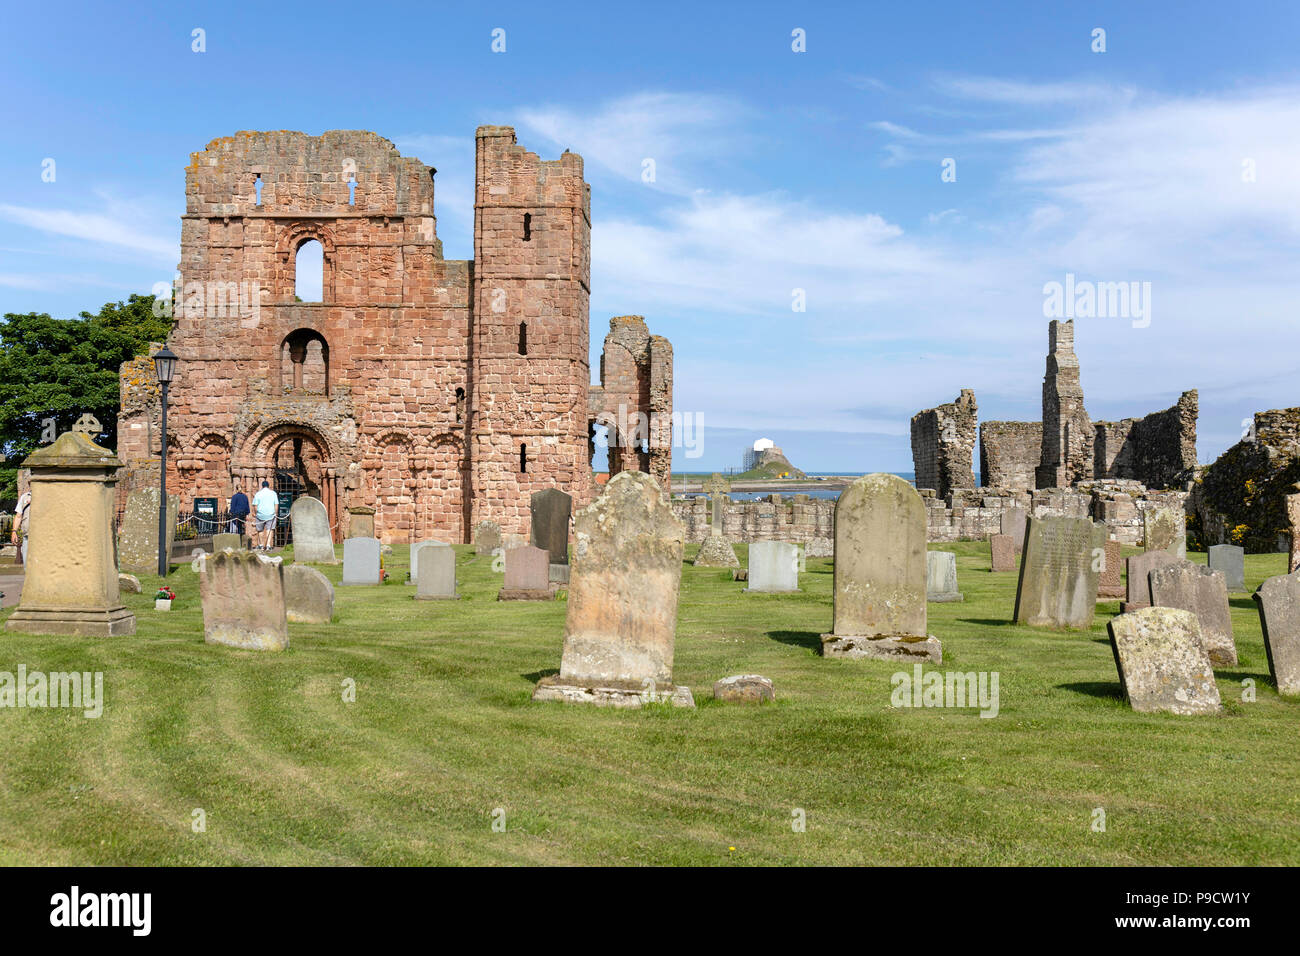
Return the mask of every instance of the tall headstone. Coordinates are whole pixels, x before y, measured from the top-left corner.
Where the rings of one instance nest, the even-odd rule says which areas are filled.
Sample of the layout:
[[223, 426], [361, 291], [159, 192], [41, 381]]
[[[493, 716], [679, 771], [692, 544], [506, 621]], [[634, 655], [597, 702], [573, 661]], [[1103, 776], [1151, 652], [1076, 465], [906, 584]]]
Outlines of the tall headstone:
[[364, 585], [376, 585], [381, 583], [381, 543], [374, 537], [351, 537], [344, 540], [342, 586]]
[[1016, 559], [1017, 549], [1015, 540], [1011, 534], [990, 534], [991, 572], [1008, 572], [1016, 570]]
[[207, 558], [199, 575], [199, 586], [203, 613], [205, 642], [250, 650], [282, 650], [288, 647], [287, 617], [282, 559], [247, 551], [224, 551]]
[[927, 600], [940, 603], [964, 601], [964, 596], [958, 589], [956, 561], [956, 553], [945, 551], [928, 551], [926, 556], [927, 562]]
[[[24, 580], [18, 606], [6, 621], [6, 629], [27, 633], [103, 637], [135, 634], [136, 618], [121, 602], [118, 571], [114, 559], [113, 518], [116, 475], [121, 462], [109, 451], [94, 444], [84, 433], [69, 432], [27, 457], [22, 466], [30, 471], [31, 510], [28, 525], [28, 548]], [[156, 554], [149, 573], [156, 573]], [[156, 530], [157, 511], [153, 515]]]
[[418, 568], [416, 600], [457, 600], [459, 596], [456, 589], [455, 551], [449, 546], [425, 548]]
[[1093, 623], [1106, 533], [1105, 528], [1086, 518], [1053, 517], [1029, 518], [1027, 525], [1024, 551], [1021, 561], [1014, 615], [1015, 622], [1032, 626], [1085, 629]]
[[532, 494], [530, 501], [531, 526], [530, 545], [548, 551], [551, 581], [563, 582], [568, 580], [569, 570], [568, 542], [572, 500], [568, 494], [555, 488], [549, 488]]
[[751, 542], [748, 551], [748, 583], [747, 592], [772, 593], [789, 593], [798, 591], [799, 554], [796, 544], [774, 541]]
[[1210, 546], [1208, 552], [1208, 568], [1224, 572], [1227, 590], [1239, 592], [1245, 590], [1244, 569], [1244, 549], [1238, 546], [1226, 544]]
[[1167, 712], [1180, 715], [1215, 713], [1220, 710], [1220, 698], [1213, 671], [1195, 615], [1185, 610], [1162, 607], [1149, 607], [1114, 617], [1108, 622], [1108, 630], [1123, 693], [1133, 709], [1140, 712]]
[[723, 524], [730, 483], [719, 474], [715, 472], [703, 485], [703, 491], [709, 495], [711, 504], [711, 517], [710, 534], [702, 541], [693, 566], [732, 568], [740, 566], [733, 546], [723, 538]]
[[375, 536], [375, 509], [367, 506], [353, 506], [348, 509], [349, 518], [347, 534], [347, 538], [371, 538]]
[[611, 478], [602, 496], [575, 516], [575, 557], [570, 583], [560, 675], [540, 681], [533, 696], [535, 700], [559, 700], [636, 708], [649, 700], [664, 700], [680, 706], [695, 706], [689, 688], [674, 686], [672, 676], [677, 609], [685, 531], [655, 479], [639, 471], [624, 471]]
[[858, 478], [840, 495], [835, 510], [834, 600], [832, 633], [820, 635], [824, 657], [864, 657], [890, 660], [941, 661], [941, 642], [927, 634], [926, 579], [926, 510], [920, 495], [910, 483], [895, 475], [877, 473]]
[[[159, 490], [156, 486], [137, 489], [129, 493], [118, 536], [117, 552], [120, 570], [135, 574], [158, 574], [158, 546]], [[168, 495], [166, 526], [167, 530], [166, 553], [170, 557], [174, 540], [179, 501], [176, 495]]]
[[425, 539], [412, 544], [409, 551], [410, 567], [408, 584], [418, 584], [418, 571], [421, 551], [429, 547], [450, 548], [449, 543], [434, 539]]
[[1157, 507], [1147, 509], [1143, 512], [1144, 526], [1144, 547], [1146, 551], [1163, 550], [1180, 559], [1186, 559], [1186, 530], [1185, 519], [1181, 513], [1170, 508]]
[[306, 496], [299, 496], [291, 505], [289, 515], [293, 539], [294, 560], [298, 563], [314, 563], [337, 564], [326, 506], [320, 500]]
[[330, 623], [333, 617], [334, 589], [328, 578], [317, 569], [301, 564], [294, 564], [283, 567], [286, 616], [290, 623]]
[[1001, 534], [1010, 536], [1013, 540], [1015, 550], [1018, 554], [1023, 548], [1027, 518], [1026, 510], [1018, 506], [1013, 506], [1003, 510], [1000, 521], [1000, 530]]
[[710, 530], [711, 536], [720, 537], [723, 533], [723, 527], [726, 505], [731, 484], [718, 473], [714, 473], [702, 486], [703, 491], [709, 495], [711, 506], [711, 521]]
[[497, 522], [489, 520], [482, 520], [475, 525], [473, 540], [476, 555], [491, 555], [497, 549], [502, 547], [502, 535], [500, 526]]
[[549, 583], [549, 554], [543, 549], [530, 546], [522, 546], [506, 550], [504, 556], [504, 583], [498, 594], [498, 600], [523, 600], [528, 601], [551, 600], [554, 596]]
[[1180, 560], [1168, 552], [1160, 550], [1144, 552], [1126, 559], [1126, 599], [1121, 606], [1121, 611], [1125, 613], [1152, 605], [1149, 574], [1154, 569], [1176, 563]]
[[1236, 666], [1238, 658], [1233, 638], [1227, 589], [1223, 573], [1185, 560], [1153, 569], [1149, 574], [1153, 606], [1171, 607], [1188, 611], [1194, 614], [1198, 620], [1203, 639], [1212, 664], [1224, 667]]
[[1258, 608], [1271, 676], [1280, 695], [1291, 697], [1300, 696], [1300, 572], [1267, 578], [1253, 596]]
[[1300, 494], [1292, 494], [1285, 497], [1285, 501], [1290, 531], [1288, 568], [1290, 574], [1300, 569]]
[[1120, 542], [1113, 540], [1105, 540], [1103, 562], [1099, 575], [1098, 598], [1110, 600], [1124, 598], [1126, 594], [1125, 584], [1123, 580], [1123, 565]]

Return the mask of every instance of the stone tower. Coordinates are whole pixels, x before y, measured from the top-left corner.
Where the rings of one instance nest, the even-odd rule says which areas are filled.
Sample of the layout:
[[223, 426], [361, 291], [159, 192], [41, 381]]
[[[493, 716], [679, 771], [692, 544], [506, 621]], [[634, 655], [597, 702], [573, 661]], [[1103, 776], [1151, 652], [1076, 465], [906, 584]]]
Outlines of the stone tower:
[[1036, 488], [1069, 487], [1072, 483], [1093, 477], [1094, 455], [1094, 430], [1084, 406], [1079, 363], [1073, 347], [1074, 339], [1073, 321], [1052, 320], [1049, 325], [1049, 350], [1043, 387], [1042, 439], [1040, 463], [1036, 471]]

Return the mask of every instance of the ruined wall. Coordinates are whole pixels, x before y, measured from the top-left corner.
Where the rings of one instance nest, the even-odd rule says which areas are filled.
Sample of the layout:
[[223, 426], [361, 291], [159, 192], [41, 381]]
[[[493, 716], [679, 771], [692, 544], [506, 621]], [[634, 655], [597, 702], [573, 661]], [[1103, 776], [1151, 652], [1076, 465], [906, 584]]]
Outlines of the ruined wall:
[[[774, 540], [805, 544], [814, 539], [833, 539], [835, 501], [802, 494], [787, 496], [772, 494], [762, 500], [735, 501], [728, 498], [723, 507], [723, 537], [732, 542], [749, 542]], [[711, 504], [707, 497], [699, 496], [690, 498], [673, 498], [672, 503], [674, 514], [686, 525], [686, 541], [699, 542], [710, 535]]]
[[1094, 431], [1085, 408], [1080, 379], [1079, 363], [1073, 347], [1074, 339], [1073, 321], [1052, 320], [1049, 324], [1049, 349], [1043, 386], [1042, 442], [1040, 460], [1036, 473], [1035, 483], [1037, 488], [1062, 488], [1093, 476], [1094, 458], [1093, 447]]
[[1035, 471], [1040, 460], [1042, 440], [1042, 423], [1038, 422], [989, 421], [981, 424], [979, 433], [980, 479], [981, 486], [1004, 488], [1016, 491], [1031, 491], [1035, 485]]
[[1254, 554], [1278, 551], [1279, 539], [1289, 538], [1290, 527], [1286, 509], [1286, 497], [1296, 492], [1300, 477], [1300, 407], [1256, 412], [1248, 434], [1203, 471], [1193, 492], [1203, 539], [1207, 545], [1225, 543], [1238, 544]]
[[1191, 480], [1196, 466], [1196, 426], [1198, 411], [1198, 392], [1191, 390], [1183, 393], [1178, 402], [1171, 408], [1136, 419], [1095, 423], [1094, 454], [1095, 477], [1136, 480], [1151, 488], [1168, 488], [1181, 487]]
[[[609, 473], [611, 477], [625, 470], [637, 470], [650, 474], [667, 491], [671, 482], [673, 357], [671, 344], [664, 337], [651, 335], [642, 316], [619, 316], [610, 319], [610, 330], [604, 341], [600, 369], [601, 386], [589, 389], [588, 410], [593, 432], [596, 424], [608, 427]], [[589, 449], [589, 462], [594, 446]]]
[[975, 484], [972, 462], [976, 438], [977, 408], [973, 390], [962, 389], [957, 401], [921, 411], [911, 419], [911, 439], [916, 487], [932, 489], [943, 495], [954, 489], [972, 488]]

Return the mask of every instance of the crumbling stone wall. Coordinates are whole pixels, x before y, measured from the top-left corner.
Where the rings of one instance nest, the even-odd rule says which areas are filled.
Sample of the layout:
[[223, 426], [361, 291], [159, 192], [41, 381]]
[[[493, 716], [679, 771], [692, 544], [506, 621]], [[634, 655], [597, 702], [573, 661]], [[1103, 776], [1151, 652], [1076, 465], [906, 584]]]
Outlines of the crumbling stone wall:
[[1093, 476], [1094, 458], [1093, 450], [1094, 432], [1084, 405], [1078, 358], [1074, 351], [1074, 321], [1052, 320], [1049, 324], [1049, 349], [1043, 386], [1042, 446], [1039, 465], [1036, 471], [1036, 488], [1062, 488]]
[[[728, 541], [749, 543], [770, 540], [806, 543], [816, 538], [833, 539], [835, 501], [802, 494], [787, 496], [773, 494], [759, 500], [745, 501], [727, 500], [723, 506], [722, 534]], [[709, 519], [711, 509], [710, 500], [702, 496], [688, 498], [677, 497], [672, 500], [673, 513], [686, 525], [686, 541], [700, 542], [711, 534]]]
[[975, 482], [972, 465], [976, 436], [978, 410], [973, 390], [962, 389], [957, 401], [919, 412], [911, 420], [911, 439], [916, 487], [935, 490], [944, 496], [953, 489], [974, 488]]
[[981, 424], [979, 433], [980, 483], [984, 486], [1009, 489], [1015, 491], [1032, 491], [1035, 485], [1035, 472], [1041, 456], [1042, 434], [1042, 422], [989, 421]]
[[1237, 544], [1254, 553], [1274, 552], [1290, 534], [1285, 498], [1296, 491], [1300, 478], [1300, 407], [1256, 412], [1247, 435], [1204, 470], [1194, 491], [1196, 510], [1205, 544], [1228, 543]]
[[1094, 473], [1097, 478], [1133, 479], [1151, 488], [1171, 488], [1185, 486], [1193, 477], [1196, 466], [1196, 425], [1198, 413], [1198, 394], [1195, 389], [1183, 393], [1178, 402], [1171, 408], [1139, 418], [1095, 423], [1094, 454]]
[[592, 441], [589, 447], [588, 462], [594, 454], [594, 426], [601, 425], [608, 427], [608, 456], [610, 478], [624, 470], [637, 470], [650, 474], [667, 491], [671, 482], [673, 358], [672, 347], [666, 338], [650, 334], [643, 316], [611, 317], [610, 330], [604, 341], [600, 369], [601, 386], [589, 388], [588, 403]]

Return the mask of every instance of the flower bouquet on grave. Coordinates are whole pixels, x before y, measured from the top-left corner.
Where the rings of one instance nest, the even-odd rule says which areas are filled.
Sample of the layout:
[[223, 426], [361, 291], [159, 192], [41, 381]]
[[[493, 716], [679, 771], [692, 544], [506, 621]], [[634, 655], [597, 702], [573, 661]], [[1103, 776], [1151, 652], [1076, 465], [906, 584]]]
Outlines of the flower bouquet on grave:
[[169, 611], [173, 600], [175, 599], [175, 594], [169, 586], [162, 586], [157, 591], [155, 595], [155, 610]]

